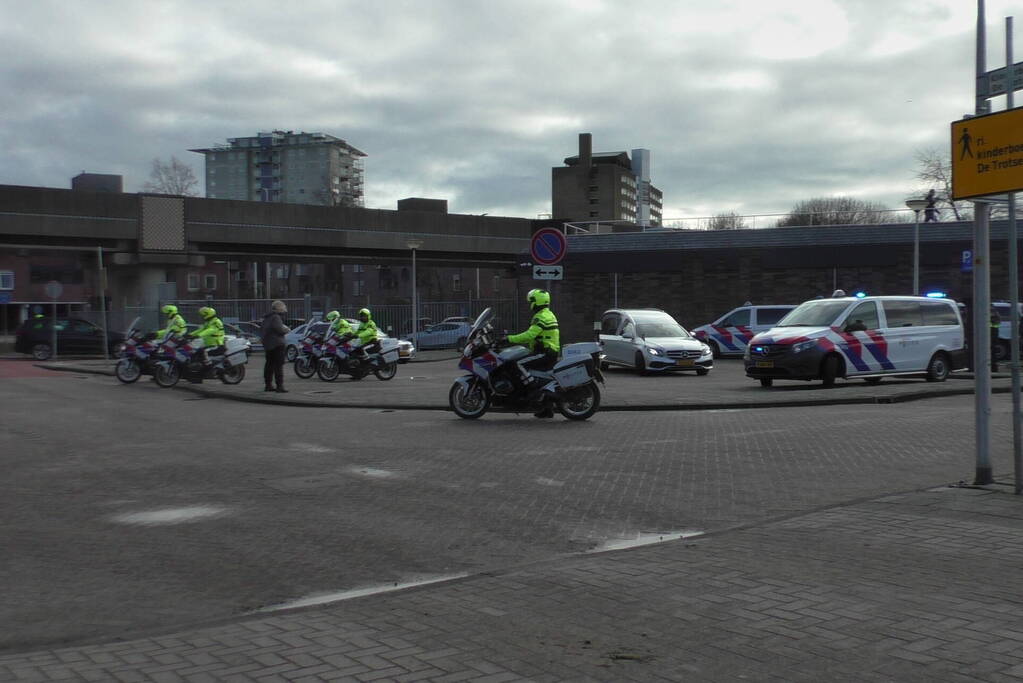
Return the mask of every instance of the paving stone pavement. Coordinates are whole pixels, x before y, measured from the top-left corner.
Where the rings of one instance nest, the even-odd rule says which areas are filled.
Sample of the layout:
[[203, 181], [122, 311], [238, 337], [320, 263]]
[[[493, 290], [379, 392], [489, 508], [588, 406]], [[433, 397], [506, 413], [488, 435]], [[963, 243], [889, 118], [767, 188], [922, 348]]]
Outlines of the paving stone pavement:
[[941, 487], [826, 508], [775, 521], [621, 551], [566, 557], [435, 584], [247, 618], [130, 640], [0, 656], [0, 680], [9, 681], [504, 681], [986, 681], [1023, 682], [1023, 499], [1002, 483], [983, 488]]
[[[885, 404], [973, 393], [973, 383], [971, 374], [957, 373], [946, 382], [932, 383], [919, 378], [889, 377], [875, 386], [856, 379], [840, 380], [833, 388], [823, 388], [820, 382], [781, 382], [768, 389], [746, 377], [741, 359], [718, 359], [711, 374], [702, 377], [686, 372], [639, 376], [625, 369], [613, 368], [606, 372], [606, 382], [601, 388], [601, 410], [610, 411], [775, 407], [851, 404]], [[448, 411], [448, 392], [453, 380], [463, 374], [449, 351], [423, 353], [421, 359], [400, 366], [396, 378], [383, 382], [371, 376], [359, 381], [343, 378], [333, 382], [324, 382], [315, 377], [305, 380], [295, 377], [290, 365], [284, 370], [288, 394], [262, 392], [261, 365], [258, 360], [248, 365], [248, 377], [241, 383], [232, 387], [215, 380], [193, 385], [182, 380], [176, 388], [207, 396], [262, 404], [338, 408], [410, 408]], [[113, 376], [114, 361], [76, 359], [38, 364], [42, 368]], [[992, 380], [993, 393], [1005, 393], [1011, 390], [1009, 373], [997, 373]]]

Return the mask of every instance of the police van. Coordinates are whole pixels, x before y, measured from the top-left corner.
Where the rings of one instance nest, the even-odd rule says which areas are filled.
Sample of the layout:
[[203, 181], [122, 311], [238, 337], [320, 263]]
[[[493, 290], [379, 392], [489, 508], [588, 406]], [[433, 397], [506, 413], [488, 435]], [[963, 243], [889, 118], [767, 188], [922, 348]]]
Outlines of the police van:
[[883, 377], [893, 375], [924, 375], [928, 381], [945, 381], [951, 372], [967, 367], [964, 330], [958, 307], [953, 300], [910, 296], [883, 296], [847, 297], [839, 289], [832, 298], [807, 301], [790, 312], [774, 328], [754, 336], [748, 345], [744, 357], [746, 374], [768, 388], [776, 379], [799, 380], [821, 380], [825, 386], [832, 386], [837, 378], [862, 378], [871, 383], [880, 382]]
[[744, 353], [748, 343], [754, 335], [772, 328], [789, 312], [794, 309], [795, 305], [754, 305], [749, 302], [732, 310], [711, 323], [692, 329], [692, 335], [710, 347], [715, 358], [730, 356], [741, 357]]

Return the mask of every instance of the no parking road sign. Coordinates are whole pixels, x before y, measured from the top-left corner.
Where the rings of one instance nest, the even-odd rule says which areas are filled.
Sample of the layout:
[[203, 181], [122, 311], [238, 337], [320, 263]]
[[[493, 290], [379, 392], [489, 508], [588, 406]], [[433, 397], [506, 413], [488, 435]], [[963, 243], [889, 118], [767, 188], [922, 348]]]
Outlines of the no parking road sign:
[[553, 265], [559, 263], [564, 257], [567, 247], [567, 241], [562, 231], [556, 228], [547, 227], [539, 230], [533, 234], [531, 242], [531, 253], [534, 263], [542, 265]]

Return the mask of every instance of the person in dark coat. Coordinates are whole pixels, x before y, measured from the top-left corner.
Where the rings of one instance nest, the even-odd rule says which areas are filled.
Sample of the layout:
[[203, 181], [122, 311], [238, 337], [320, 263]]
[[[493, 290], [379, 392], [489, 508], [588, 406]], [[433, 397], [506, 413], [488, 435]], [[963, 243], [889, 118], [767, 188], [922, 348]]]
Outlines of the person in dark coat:
[[937, 197], [934, 189], [931, 189], [928, 193], [925, 198], [927, 202], [925, 210], [925, 222], [937, 222], [938, 220]]
[[264, 377], [264, 391], [275, 391], [281, 393], [286, 393], [283, 383], [283, 369], [286, 358], [286, 344], [285, 335], [292, 330], [283, 323], [282, 316], [288, 311], [284, 302], [278, 300], [272, 303], [270, 312], [263, 317], [260, 334], [265, 354]]

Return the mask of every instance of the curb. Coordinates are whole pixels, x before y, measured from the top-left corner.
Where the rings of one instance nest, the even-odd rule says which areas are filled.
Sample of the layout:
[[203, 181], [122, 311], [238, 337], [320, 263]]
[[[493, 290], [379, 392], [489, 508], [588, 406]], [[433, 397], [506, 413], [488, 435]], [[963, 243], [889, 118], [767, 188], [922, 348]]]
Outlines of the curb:
[[[830, 406], [837, 405], [887, 405], [928, 399], [974, 394], [973, 389], [948, 389], [944, 390], [908, 392], [900, 395], [811, 400], [755, 401], [740, 403], [731, 402], [696, 404], [647, 404], [612, 406], [601, 406], [600, 412], [650, 412], [756, 409]], [[399, 405], [392, 403], [361, 403], [357, 405], [300, 400], [272, 396], [264, 397], [258, 394], [244, 394], [226, 393], [192, 384], [179, 384], [172, 388], [188, 391], [209, 398], [216, 398], [256, 404], [311, 408], [440, 411], [449, 412], [449, 406], [422, 404]], [[34, 363], [35, 367], [53, 371], [114, 376], [113, 370], [56, 365], [45, 363]], [[1011, 387], [992, 387], [992, 393], [1011, 393]]]

